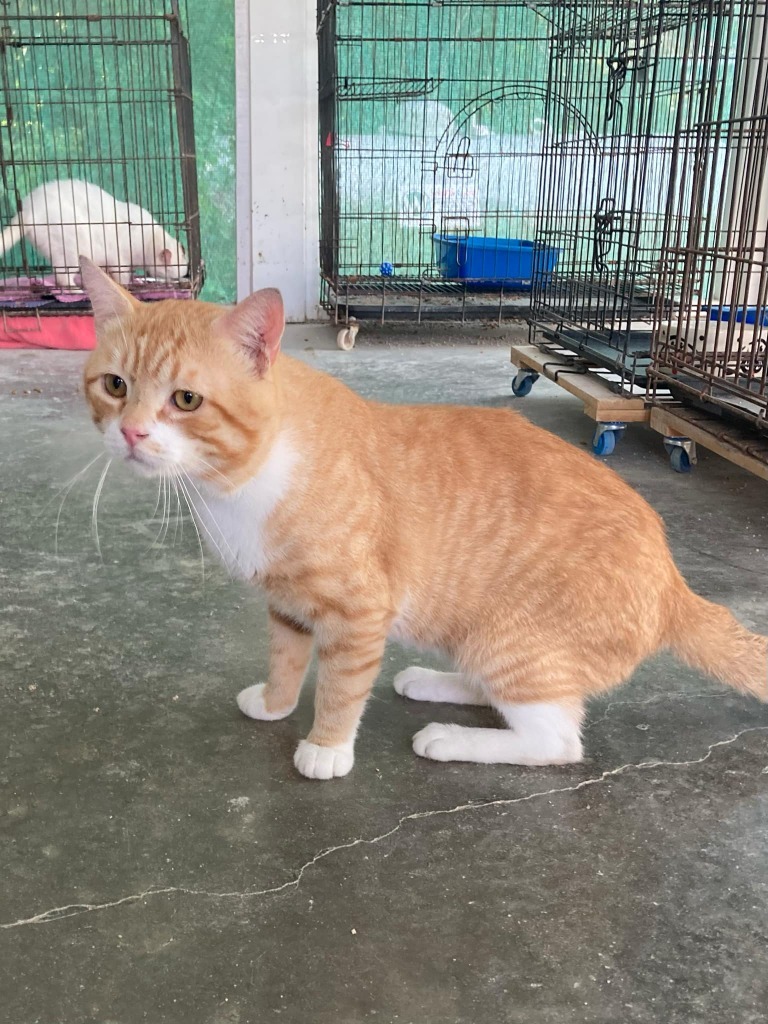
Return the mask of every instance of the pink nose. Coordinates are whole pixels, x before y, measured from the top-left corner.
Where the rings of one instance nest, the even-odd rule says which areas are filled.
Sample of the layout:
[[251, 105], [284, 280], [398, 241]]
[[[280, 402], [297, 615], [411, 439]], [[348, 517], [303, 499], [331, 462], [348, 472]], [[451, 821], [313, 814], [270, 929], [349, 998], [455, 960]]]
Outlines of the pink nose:
[[138, 443], [138, 442], [148, 437], [148, 433], [141, 428], [121, 426], [121, 432], [125, 438], [129, 446], [133, 449]]

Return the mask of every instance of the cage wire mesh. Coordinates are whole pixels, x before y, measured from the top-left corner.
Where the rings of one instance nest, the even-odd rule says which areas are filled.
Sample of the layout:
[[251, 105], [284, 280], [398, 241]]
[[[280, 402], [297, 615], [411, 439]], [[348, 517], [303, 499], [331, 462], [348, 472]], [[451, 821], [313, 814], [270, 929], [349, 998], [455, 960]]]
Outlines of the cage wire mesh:
[[768, 224], [768, 12], [766, 2], [733, 2], [711, 5], [706, 18], [689, 18], [685, 29], [700, 42], [701, 62], [689, 62], [681, 77], [680, 90], [698, 101], [684, 105], [674, 132], [674, 153], [661, 257], [657, 328], [650, 374], [654, 393], [666, 386], [677, 397], [728, 418], [736, 418], [768, 431], [768, 251], [766, 247]]
[[529, 309], [532, 277], [546, 273], [558, 253], [534, 244], [548, 94], [547, 79], [551, 5], [519, 2], [463, 2], [459, 0], [359, 0], [320, 2], [319, 15], [321, 186], [321, 264], [323, 305], [338, 317], [422, 318], [520, 315]]
[[692, 211], [690, 190], [684, 188], [674, 209], [667, 202], [681, 123], [699, 105], [713, 75], [719, 75], [718, 87], [727, 88], [728, 70], [710, 60], [713, 33], [707, 29], [708, 13], [718, 4], [659, 0], [595, 0], [554, 9], [549, 71], [538, 242], [560, 250], [556, 271], [535, 281], [532, 302], [533, 338], [548, 340], [615, 371], [620, 386], [643, 390], [650, 359], [654, 317], [661, 276], [660, 249], [665, 232], [688, 224]]
[[189, 55], [182, 10], [177, 0], [106, 0], [97, 6], [72, 0], [68, 7], [52, 0], [5, 0], [0, 6], [0, 84], [4, 111], [0, 123], [0, 198], [4, 225], [0, 263], [0, 307], [16, 310], [61, 311], [84, 299], [77, 278], [79, 253], [89, 255], [140, 296], [194, 295], [202, 284], [202, 271]]

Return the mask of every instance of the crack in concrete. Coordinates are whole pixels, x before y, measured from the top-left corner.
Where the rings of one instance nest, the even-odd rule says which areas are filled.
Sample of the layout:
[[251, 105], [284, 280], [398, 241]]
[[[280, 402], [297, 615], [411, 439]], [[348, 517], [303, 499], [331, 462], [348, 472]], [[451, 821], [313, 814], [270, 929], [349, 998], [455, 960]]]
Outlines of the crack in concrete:
[[640, 706], [677, 699], [684, 700], [701, 698], [720, 699], [733, 695], [731, 691], [717, 692], [710, 691], [704, 692], [696, 692], [683, 691], [679, 692], [656, 694], [646, 698], [637, 700], [622, 700], [612, 701], [607, 704], [601, 717], [588, 722], [584, 726], [584, 731], [590, 730], [607, 719], [614, 708], [622, 706]]
[[729, 738], [711, 743], [700, 758], [681, 761], [659, 760], [625, 764], [570, 786], [553, 788], [545, 791], [537, 791], [523, 796], [460, 804], [453, 807], [413, 812], [400, 817], [394, 826], [386, 831], [370, 838], [361, 837], [322, 850], [300, 867], [294, 877], [281, 884], [257, 890], [250, 888], [241, 891], [217, 892], [178, 886], [154, 887], [112, 901], [100, 903], [76, 903], [50, 909], [28, 917], [0, 924], [0, 930], [8, 930], [24, 926], [50, 923], [92, 912], [105, 910], [145, 900], [150, 897], [168, 895], [186, 895], [216, 899], [237, 899], [244, 900], [278, 894], [287, 890], [298, 888], [306, 872], [319, 862], [335, 853], [364, 845], [375, 845], [391, 837], [409, 822], [440, 816], [497, 807], [507, 807], [541, 798], [577, 792], [588, 787], [600, 784], [613, 777], [631, 771], [639, 771], [657, 768], [679, 768], [699, 765], [708, 761], [715, 750], [734, 743], [744, 735], [755, 732], [768, 732], [768, 725], [745, 728]]

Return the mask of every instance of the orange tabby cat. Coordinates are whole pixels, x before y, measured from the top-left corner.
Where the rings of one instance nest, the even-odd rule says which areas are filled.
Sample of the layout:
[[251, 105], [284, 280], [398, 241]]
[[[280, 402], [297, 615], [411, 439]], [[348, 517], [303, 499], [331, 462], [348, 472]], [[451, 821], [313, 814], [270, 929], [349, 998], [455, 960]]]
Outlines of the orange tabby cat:
[[509, 729], [468, 728], [434, 723], [415, 734], [415, 753], [432, 759], [535, 765], [577, 762], [582, 756], [580, 732], [585, 699], [627, 679], [641, 660], [668, 646], [687, 662], [760, 699], [768, 697], [768, 640], [741, 627], [728, 610], [692, 594], [672, 561], [661, 520], [643, 499], [600, 462], [507, 410], [390, 405], [365, 400], [334, 379], [278, 352], [285, 321], [279, 292], [264, 289], [228, 311], [209, 304], [172, 301], [142, 306], [85, 258], [81, 276], [94, 305], [98, 343], [84, 370], [87, 397], [109, 450], [146, 475], [169, 474], [188, 494], [201, 529], [233, 573], [258, 583], [268, 595], [272, 654], [268, 681], [244, 688], [237, 700], [245, 715], [264, 720], [282, 719], [294, 709], [314, 645], [319, 661], [313, 729], [295, 752], [295, 766], [308, 778], [343, 776], [352, 768], [354, 737], [388, 637], [448, 653], [460, 671], [451, 674], [411, 667], [393, 681], [398, 694], [420, 700], [493, 705]]

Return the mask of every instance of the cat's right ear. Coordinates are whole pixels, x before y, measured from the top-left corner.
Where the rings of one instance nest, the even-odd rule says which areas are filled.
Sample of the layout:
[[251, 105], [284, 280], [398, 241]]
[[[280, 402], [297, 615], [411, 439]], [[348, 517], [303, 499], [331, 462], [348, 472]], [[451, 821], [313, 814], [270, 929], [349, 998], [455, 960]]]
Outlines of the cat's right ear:
[[240, 345], [252, 361], [258, 375], [263, 376], [276, 359], [285, 325], [283, 299], [278, 289], [266, 288], [255, 292], [232, 309], [218, 317], [213, 326], [227, 335]]
[[139, 306], [138, 301], [86, 256], [80, 256], [80, 269], [82, 284], [92, 304], [95, 322], [97, 328], [105, 325], [111, 321], [131, 315]]

